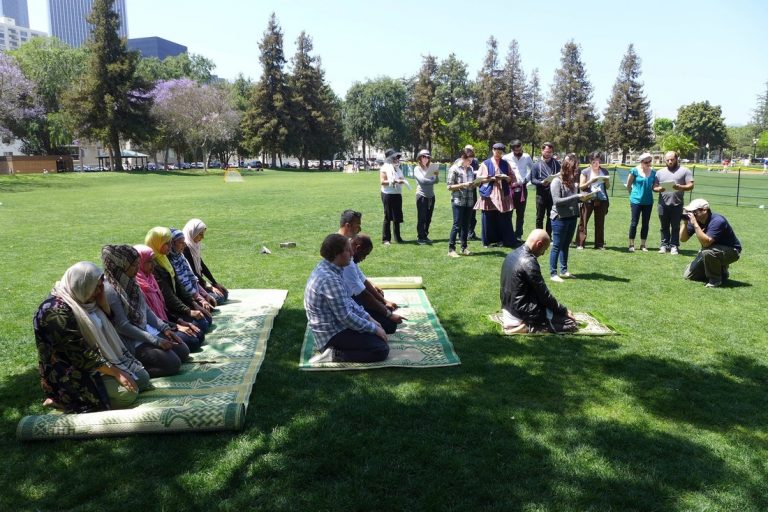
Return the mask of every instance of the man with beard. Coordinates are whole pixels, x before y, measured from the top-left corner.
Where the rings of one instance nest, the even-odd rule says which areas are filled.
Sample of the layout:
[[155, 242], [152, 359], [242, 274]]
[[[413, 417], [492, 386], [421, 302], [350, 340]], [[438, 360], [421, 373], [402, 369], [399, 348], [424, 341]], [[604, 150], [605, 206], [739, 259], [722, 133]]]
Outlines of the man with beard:
[[[653, 189], [659, 193], [657, 211], [660, 222], [661, 239], [659, 253], [663, 254], [667, 252], [673, 255], [677, 255], [680, 241], [678, 229], [683, 213], [684, 193], [694, 188], [694, 182], [692, 172], [687, 168], [679, 165], [679, 157], [675, 151], [669, 151], [664, 155], [667, 167], [658, 171], [656, 175], [659, 185]], [[672, 184], [671, 190], [661, 185], [665, 183]]]
[[550, 216], [553, 202], [547, 177], [560, 173], [560, 163], [553, 156], [553, 144], [550, 142], [544, 142], [541, 147], [541, 159], [534, 164], [531, 173], [531, 183], [535, 185], [537, 190], [536, 203], [536, 229], [544, 229], [544, 219], [546, 219], [546, 232], [551, 236], [552, 230]]
[[522, 239], [524, 231], [524, 219], [527, 200], [527, 185], [530, 181], [530, 176], [533, 165], [533, 162], [529, 154], [523, 152], [521, 141], [516, 139], [511, 142], [512, 153], [506, 154], [503, 158], [512, 164], [515, 173], [518, 181], [513, 185], [513, 193], [514, 209], [516, 218], [515, 223], [515, 234], [518, 239]]

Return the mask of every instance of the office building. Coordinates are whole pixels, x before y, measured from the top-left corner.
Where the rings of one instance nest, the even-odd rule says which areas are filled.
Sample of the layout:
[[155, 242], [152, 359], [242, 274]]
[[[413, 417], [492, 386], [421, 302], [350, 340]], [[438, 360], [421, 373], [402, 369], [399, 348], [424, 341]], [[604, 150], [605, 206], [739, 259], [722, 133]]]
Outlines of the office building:
[[27, 0], [0, 0], [0, 17], [12, 18], [15, 22], [16, 26], [24, 28], [30, 28], [29, 20]]
[[22, 44], [35, 37], [46, 36], [46, 33], [19, 26], [16, 24], [14, 19], [7, 17], [0, 17], [0, 51], [11, 50], [19, 48]]
[[[90, 36], [91, 28], [87, 21], [92, 9], [93, 0], [48, 0], [51, 35], [63, 41], [73, 47], [82, 47]], [[118, 31], [120, 37], [127, 38], [126, 0], [116, 0], [113, 7], [120, 19], [120, 25]]]
[[187, 47], [159, 37], [144, 37], [142, 38], [132, 38], [127, 41], [127, 45], [130, 50], [137, 50], [141, 53], [142, 57], [154, 57], [161, 60], [171, 56], [176, 56], [187, 52]]

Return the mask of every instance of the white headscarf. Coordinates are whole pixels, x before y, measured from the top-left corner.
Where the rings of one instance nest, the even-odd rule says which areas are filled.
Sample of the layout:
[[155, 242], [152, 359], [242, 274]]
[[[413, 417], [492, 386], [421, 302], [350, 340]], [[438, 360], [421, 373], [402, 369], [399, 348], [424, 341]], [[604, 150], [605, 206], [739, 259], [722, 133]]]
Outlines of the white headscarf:
[[105, 359], [119, 368], [135, 376], [135, 370], [140, 370], [144, 367], [126, 348], [106, 315], [95, 302], [87, 302], [93, 294], [101, 279], [103, 274], [102, 270], [91, 262], [80, 262], [71, 266], [54, 286], [51, 293], [64, 301], [72, 310], [81, 333], [90, 346], [98, 349]]
[[185, 237], [185, 241], [192, 257], [192, 262], [195, 272], [198, 276], [202, 275], [201, 252], [201, 243], [193, 241], [200, 233], [204, 232], [207, 228], [206, 224], [201, 219], [191, 219], [184, 225], [183, 232]]

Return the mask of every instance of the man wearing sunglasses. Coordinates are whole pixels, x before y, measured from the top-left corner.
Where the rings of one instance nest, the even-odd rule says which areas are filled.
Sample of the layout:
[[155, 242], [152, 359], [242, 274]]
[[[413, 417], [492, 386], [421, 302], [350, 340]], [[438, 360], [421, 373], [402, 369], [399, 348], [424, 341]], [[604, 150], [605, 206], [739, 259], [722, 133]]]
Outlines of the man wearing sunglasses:
[[706, 287], [713, 288], [721, 286], [723, 281], [729, 277], [728, 266], [740, 258], [742, 247], [727, 219], [721, 215], [711, 211], [709, 204], [705, 199], [694, 199], [683, 209], [683, 217], [680, 227], [680, 242], [686, 242], [694, 235], [701, 245], [701, 249], [697, 255], [684, 271], [684, 278], [696, 281], [706, 282]]

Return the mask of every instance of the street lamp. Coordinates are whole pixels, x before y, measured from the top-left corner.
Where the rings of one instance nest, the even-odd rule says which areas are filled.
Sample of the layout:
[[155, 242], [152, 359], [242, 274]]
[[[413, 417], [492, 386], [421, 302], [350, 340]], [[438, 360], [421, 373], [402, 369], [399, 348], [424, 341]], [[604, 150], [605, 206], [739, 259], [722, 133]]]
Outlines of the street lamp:
[[708, 143], [707, 142], [705, 146], [707, 150], [707, 152], [706, 163], [710, 163], [710, 144]]
[[757, 158], [756, 155], [756, 145], [759, 139], [757, 138], [753, 138], [753, 158]]

